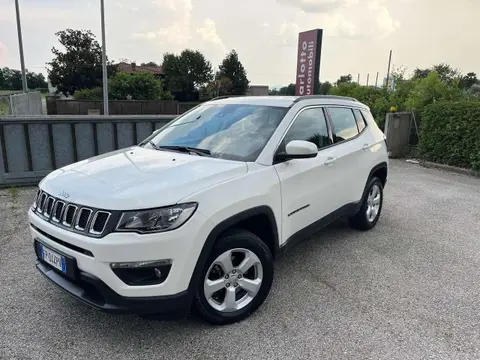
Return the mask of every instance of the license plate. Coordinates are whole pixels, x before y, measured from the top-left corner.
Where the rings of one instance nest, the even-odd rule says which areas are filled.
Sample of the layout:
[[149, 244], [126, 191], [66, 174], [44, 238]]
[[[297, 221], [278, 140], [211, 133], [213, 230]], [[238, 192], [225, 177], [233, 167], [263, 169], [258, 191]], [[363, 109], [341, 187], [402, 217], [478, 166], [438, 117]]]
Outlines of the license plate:
[[64, 257], [48, 248], [40, 244], [40, 256], [45, 262], [64, 273], [66, 273], [66, 262]]

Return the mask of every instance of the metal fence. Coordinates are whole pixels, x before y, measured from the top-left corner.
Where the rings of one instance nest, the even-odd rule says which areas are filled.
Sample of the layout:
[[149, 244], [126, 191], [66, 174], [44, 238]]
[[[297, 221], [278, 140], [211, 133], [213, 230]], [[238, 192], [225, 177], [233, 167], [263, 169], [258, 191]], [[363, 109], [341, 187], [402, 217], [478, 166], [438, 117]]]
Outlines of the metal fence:
[[15, 185], [32, 185], [37, 183], [50, 172], [60, 167], [98, 155], [137, 144], [147, 137], [153, 132], [173, 120], [177, 116], [163, 115], [152, 116], [144, 115], [142, 116], [43, 116], [21, 117], [0, 117], [0, 187]]
[[31, 92], [18, 94], [13, 94], [8, 96], [9, 104], [9, 110], [8, 114], [15, 116], [28, 116], [43, 115], [43, 108], [41, 94], [39, 91], [35, 91]]

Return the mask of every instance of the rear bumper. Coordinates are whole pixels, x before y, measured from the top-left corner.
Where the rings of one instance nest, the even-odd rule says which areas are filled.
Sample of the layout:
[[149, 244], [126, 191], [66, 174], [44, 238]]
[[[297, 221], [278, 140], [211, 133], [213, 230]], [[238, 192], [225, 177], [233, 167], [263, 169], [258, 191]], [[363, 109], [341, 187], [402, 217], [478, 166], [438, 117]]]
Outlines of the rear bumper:
[[191, 302], [191, 298], [187, 291], [173, 295], [154, 297], [125, 297], [117, 294], [103, 282], [96, 277], [86, 272], [80, 271], [76, 274], [76, 279], [71, 279], [61, 274], [48, 265], [39, 260], [35, 266], [39, 272], [65, 292], [70, 295], [88, 305], [99, 310], [111, 313], [128, 313], [141, 315], [154, 314], [163, 315], [167, 318], [179, 318], [188, 314]]

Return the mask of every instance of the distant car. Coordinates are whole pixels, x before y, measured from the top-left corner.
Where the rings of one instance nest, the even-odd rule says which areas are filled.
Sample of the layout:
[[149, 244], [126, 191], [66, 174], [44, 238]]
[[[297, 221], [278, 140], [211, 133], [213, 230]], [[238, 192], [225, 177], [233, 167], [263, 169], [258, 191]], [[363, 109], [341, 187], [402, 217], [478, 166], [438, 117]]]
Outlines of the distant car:
[[155, 132], [139, 145], [91, 158], [56, 170], [41, 181], [38, 193], [29, 212], [30, 228], [38, 261], [36, 266], [41, 273], [71, 295], [96, 308], [113, 312], [128, 312], [144, 315], [187, 315], [192, 307], [204, 319], [217, 325], [239, 321], [252, 313], [263, 303], [270, 291], [274, 274], [274, 261], [287, 246], [311, 234], [340, 217], [348, 216], [352, 227], [363, 230], [372, 229], [378, 221], [382, 208], [384, 187], [387, 181], [388, 159], [384, 134], [377, 126], [367, 106], [354, 99], [330, 96], [267, 97], [225, 97], [201, 104]]

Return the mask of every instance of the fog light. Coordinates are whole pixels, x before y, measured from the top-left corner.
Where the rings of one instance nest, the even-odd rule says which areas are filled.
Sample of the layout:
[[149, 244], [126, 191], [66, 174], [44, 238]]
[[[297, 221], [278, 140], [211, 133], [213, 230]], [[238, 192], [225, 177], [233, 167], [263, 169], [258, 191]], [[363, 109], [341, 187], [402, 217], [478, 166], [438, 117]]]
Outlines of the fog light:
[[132, 286], [140, 286], [160, 284], [165, 281], [169, 274], [172, 264], [171, 260], [159, 260], [155, 261], [132, 262], [116, 263], [111, 263], [110, 266], [113, 272], [126, 284]]

